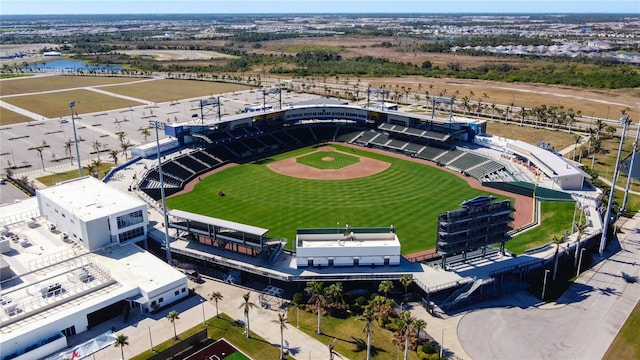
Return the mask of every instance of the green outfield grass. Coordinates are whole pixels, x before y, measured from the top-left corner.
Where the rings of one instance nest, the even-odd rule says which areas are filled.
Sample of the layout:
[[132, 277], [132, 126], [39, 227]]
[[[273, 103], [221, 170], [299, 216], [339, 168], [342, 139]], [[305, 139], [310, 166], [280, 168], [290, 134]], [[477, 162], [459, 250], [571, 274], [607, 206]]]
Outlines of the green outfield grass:
[[70, 117], [69, 101], [76, 101], [75, 111], [80, 114], [104, 111], [142, 105], [141, 103], [106, 95], [92, 91], [79, 89], [42, 94], [2, 98], [3, 101], [49, 118], [66, 117]]
[[146, 100], [153, 103], [179, 100], [197, 97], [205, 97], [225, 93], [250, 89], [251, 87], [243, 85], [206, 81], [173, 80], [163, 79], [125, 85], [109, 86], [102, 89], [107, 91]]
[[337, 170], [359, 162], [359, 158], [354, 156], [334, 151], [325, 152], [324, 150], [300, 157], [296, 159], [297, 163], [317, 168], [322, 170], [329, 169]]
[[[315, 151], [313, 147], [305, 148], [264, 159], [259, 162], [239, 165], [207, 177], [197, 184], [192, 192], [169, 198], [167, 202], [169, 207], [266, 228], [270, 237], [283, 237], [290, 240], [288, 247], [292, 247], [297, 228], [350, 226], [359, 227], [395, 226], [402, 245], [402, 253], [410, 253], [435, 247], [438, 214], [458, 208], [464, 200], [489, 193], [472, 188], [461, 178], [436, 168], [359, 149], [352, 152], [350, 148], [335, 145], [336, 149], [349, 152], [356, 156], [365, 156], [391, 163], [387, 170], [366, 178], [331, 181], [299, 179], [277, 174], [265, 166], [270, 162]], [[227, 196], [217, 196], [221, 189]]]

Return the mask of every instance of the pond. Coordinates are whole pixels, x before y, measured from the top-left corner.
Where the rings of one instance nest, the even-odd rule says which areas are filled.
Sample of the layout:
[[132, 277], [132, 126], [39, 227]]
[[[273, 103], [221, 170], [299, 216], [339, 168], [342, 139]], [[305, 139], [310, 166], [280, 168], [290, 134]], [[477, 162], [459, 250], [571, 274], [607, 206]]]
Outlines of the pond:
[[116, 65], [87, 65], [84, 61], [66, 60], [54, 60], [30, 65], [23, 68], [22, 71], [83, 71], [106, 72], [118, 72], [122, 70], [122, 66]]

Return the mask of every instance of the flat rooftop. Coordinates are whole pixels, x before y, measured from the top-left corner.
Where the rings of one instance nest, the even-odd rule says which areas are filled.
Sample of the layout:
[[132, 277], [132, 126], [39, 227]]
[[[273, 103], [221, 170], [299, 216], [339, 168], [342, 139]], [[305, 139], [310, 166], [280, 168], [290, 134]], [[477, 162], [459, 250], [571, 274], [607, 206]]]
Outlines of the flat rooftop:
[[1, 256], [10, 265], [11, 277], [0, 283], [2, 303], [0, 311], [0, 335], [15, 337], [35, 330], [43, 325], [75, 314], [85, 308], [94, 307], [118, 296], [122, 297], [126, 294], [139, 293], [139, 289], [148, 293], [179, 280], [184, 279], [184, 275], [134, 244], [117, 245], [91, 254], [81, 245], [68, 238], [63, 240], [57, 231], [50, 231], [44, 218], [36, 217], [34, 223], [18, 222], [7, 226], [11, 235], [15, 235], [10, 242], [11, 250]]
[[111, 214], [130, 209], [134, 207], [145, 205], [143, 201], [126, 194], [115, 188], [107, 185], [92, 177], [85, 177], [72, 180], [50, 187], [38, 191], [38, 192], [55, 202], [60, 206], [75, 215], [79, 218], [87, 221], [107, 216]]

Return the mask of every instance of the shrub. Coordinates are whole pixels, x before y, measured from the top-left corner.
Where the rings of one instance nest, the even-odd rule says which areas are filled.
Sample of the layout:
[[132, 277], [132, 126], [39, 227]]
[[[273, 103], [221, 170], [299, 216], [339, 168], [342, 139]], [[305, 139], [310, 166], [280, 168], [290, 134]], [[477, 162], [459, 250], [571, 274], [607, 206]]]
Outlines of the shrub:
[[292, 298], [293, 303], [298, 304], [302, 304], [306, 303], [305, 297], [303, 293], [299, 292], [295, 292]]

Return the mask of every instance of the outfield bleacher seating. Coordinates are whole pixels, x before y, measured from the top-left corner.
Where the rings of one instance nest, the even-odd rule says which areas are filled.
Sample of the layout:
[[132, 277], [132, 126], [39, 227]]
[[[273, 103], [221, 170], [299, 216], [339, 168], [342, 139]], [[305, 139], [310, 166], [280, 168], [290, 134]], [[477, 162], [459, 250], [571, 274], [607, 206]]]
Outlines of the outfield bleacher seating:
[[416, 156], [420, 158], [433, 161], [437, 158], [443, 154], [447, 152], [447, 150], [435, 147], [429, 146], [424, 146], [424, 147]]
[[488, 159], [484, 157], [474, 154], [465, 151], [462, 155], [447, 164], [450, 167], [461, 171], [465, 171], [487, 161]]

